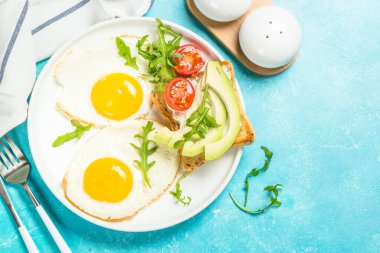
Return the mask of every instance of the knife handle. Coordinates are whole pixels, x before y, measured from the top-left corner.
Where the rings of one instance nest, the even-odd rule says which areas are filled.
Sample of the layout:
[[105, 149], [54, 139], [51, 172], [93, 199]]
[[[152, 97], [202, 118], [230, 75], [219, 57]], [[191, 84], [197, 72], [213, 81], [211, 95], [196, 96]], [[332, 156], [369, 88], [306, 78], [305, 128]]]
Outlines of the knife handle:
[[29, 252], [34, 253], [38, 253], [39, 251], [36, 246], [29, 233], [23, 224], [16, 210], [15, 209], [13, 204], [9, 197], [2, 180], [0, 178], [0, 194], [7, 206], [16, 224], [24, 242]]
[[23, 183], [23, 187], [29, 197], [32, 201], [40, 217], [44, 223], [53, 238], [59, 249], [62, 253], [71, 253], [71, 251], [69, 247], [48, 215], [44, 209], [40, 204], [33, 193], [29, 186], [25, 183], [24, 185]]
[[28, 250], [29, 253], [38, 253], [39, 251], [36, 246], [30, 235], [25, 227], [25, 226], [21, 225], [18, 229]]
[[48, 215], [44, 209], [41, 205], [40, 205], [36, 207], [36, 209], [39, 215], [43, 221], [48, 230], [56, 243], [58, 247], [62, 253], [71, 253], [71, 251], [70, 249], [61, 235], [53, 223]]

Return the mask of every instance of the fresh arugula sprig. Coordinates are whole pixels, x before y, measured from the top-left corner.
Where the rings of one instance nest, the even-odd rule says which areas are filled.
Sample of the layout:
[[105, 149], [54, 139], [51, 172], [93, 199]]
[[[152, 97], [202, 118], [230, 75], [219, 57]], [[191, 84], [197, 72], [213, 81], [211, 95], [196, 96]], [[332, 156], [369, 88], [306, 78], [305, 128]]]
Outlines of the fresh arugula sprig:
[[244, 205], [239, 204], [232, 194], [233, 193], [229, 193], [229, 194], [234, 204], [241, 210], [247, 213], [252, 214], [258, 214], [263, 212], [267, 210], [272, 207], [278, 207], [282, 205], [282, 204], [278, 199], [279, 187], [283, 186], [280, 184], [270, 185], [265, 187], [264, 190], [268, 192], [270, 203], [266, 206], [262, 208], [256, 209], [251, 209], [247, 208], [249, 191], [250, 189], [249, 178], [258, 176], [259, 174], [266, 171], [269, 167], [273, 156], [273, 152], [272, 152], [267, 148], [265, 146], [261, 146], [261, 148], [264, 152], [266, 159], [263, 166], [260, 169], [254, 168], [247, 174], [244, 183], [245, 194], [245, 198]]
[[148, 138], [149, 133], [153, 131], [155, 129], [153, 126], [153, 122], [149, 121], [148, 121], [146, 125], [142, 127], [142, 132], [141, 134], [137, 134], [134, 136], [136, 139], [140, 139], [141, 142], [141, 146], [139, 147], [135, 144], [134, 143], [130, 143], [131, 146], [137, 150], [140, 156], [140, 160], [134, 160], [134, 162], [142, 172], [143, 174], [144, 179], [148, 186], [151, 188], [150, 180], [148, 176], [148, 170], [154, 166], [156, 162], [154, 161], [153, 161], [149, 163], [148, 161], [148, 157], [154, 153], [158, 148], [155, 141], [152, 140]]
[[[168, 26], [163, 24], [160, 19], [156, 19], [157, 23], [158, 23], [157, 27], [158, 39], [151, 43], [147, 42], [149, 36], [147, 35], [143, 37], [137, 42], [136, 46], [138, 49], [138, 54], [140, 55], [149, 62], [149, 74], [154, 78], [150, 81], [156, 84], [156, 90], [162, 92], [165, 86], [168, 82], [174, 78], [175, 74], [173, 68], [176, 64], [173, 58], [179, 58], [183, 55], [174, 52], [179, 48], [182, 35], [178, 34]], [[165, 40], [169, 35], [172, 39], [170, 40]]]
[[126, 62], [125, 63], [126, 66], [129, 66], [137, 70], [139, 70], [139, 68], [137, 65], [136, 61], [136, 57], [132, 57], [130, 47], [126, 45], [124, 41], [119, 37], [116, 37], [116, 45], [118, 49], [118, 55], [125, 59]]
[[186, 177], [189, 173], [185, 173], [179, 178], [176, 184], [175, 191], [170, 191], [170, 194], [174, 196], [178, 201], [179, 202], [186, 206], [188, 206], [192, 200], [191, 197], [187, 196], [186, 197], [182, 196], [182, 190], [180, 188], [180, 181]]
[[246, 207], [248, 203], [249, 187], [250, 187], [249, 182], [249, 178], [253, 176], [254, 177], [258, 176], [260, 173], [265, 171], [268, 169], [272, 159], [273, 154], [269, 149], [264, 146], [261, 146], [261, 148], [264, 152], [266, 159], [263, 166], [260, 169], [254, 168], [247, 174], [244, 184], [246, 193], [245, 196], [244, 207]]
[[175, 148], [179, 148], [183, 146], [185, 142], [189, 141], [194, 135], [198, 135], [201, 138], [205, 138], [206, 135], [211, 128], [216, 128], [220, 126], [216, 121], [214, 117], [209, 114], [210, 108], [205, 104], [209, 98], [208, 88], [208, 84], [206, 84], [203, 90], [204, 94], [200, 106], [191, 115], [186, 121], [186, 125], [192, 129], [183, 135], [183, 139], [176, 141], [174, 145]]
[[[274, 184], [276, 185], [271, 185], [264, 188], [264, 191], [268, 191], [270, 201], [271, 201], [268, 205], [263, 208], [262, 208], [255, 210], [247, 208], [244, 206], [238, 203], [231, 193], [229, 193], [230, 196], [234, 204], [241, 210], [247, 213], [252, 214], [258, 214], [262, 213], [272, 207], [278, 207], [282, 205], [283, 204], [279, 201], [278, 200], [278, 187], [280, 187], [283, 185], [279, 184]], [[273, 193], [273, 197], [272, 195], [271, 193]]]
[[53, 147], [57, 147], [62, 145], [65, 143], [75, 139], [79, 139], [82, 137], [83, 133], [90, 130], [91, 126], [92, 125], [86, 125], [88, 126], [81, 125], [78, 121], [74, 120], [71, 120], [71, 124], [76, 128], [74, 131], [67, 133], [58, 137], [57, 138], [52, 144]]

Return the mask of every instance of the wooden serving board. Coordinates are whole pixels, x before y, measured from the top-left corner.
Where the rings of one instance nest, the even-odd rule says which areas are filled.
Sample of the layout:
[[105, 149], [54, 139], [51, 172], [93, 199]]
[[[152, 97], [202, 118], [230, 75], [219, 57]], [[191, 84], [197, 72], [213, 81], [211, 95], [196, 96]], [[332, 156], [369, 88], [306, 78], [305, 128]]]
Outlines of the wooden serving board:
[[205, 26], [209, 30], [235, 57], [239, 61], [246, 67], [250, 70], [257, 74], [268, 76], [275, 75], [285, 70], [290, 67], [295, 60], [298, 54], [292, 59], [290, 63], [278, 68], [267, 68], [261, 67], [253, 63], [247, 58], [243, 52], [240, 47], [239, 40], [239, 33], [240, 27], [244, 19], [250, 12], [259, 7], [267, 5], [271, 5], [274, 3], [270, 0], [255, 0], [252, 6], [248, 12], [243, 16], [235, 21], [227, 22], [220, 22], [214, 21], [208, 18], [201, 13], [196, 6], [193, 0], [186, 0], [188, 8], [195, 18]]

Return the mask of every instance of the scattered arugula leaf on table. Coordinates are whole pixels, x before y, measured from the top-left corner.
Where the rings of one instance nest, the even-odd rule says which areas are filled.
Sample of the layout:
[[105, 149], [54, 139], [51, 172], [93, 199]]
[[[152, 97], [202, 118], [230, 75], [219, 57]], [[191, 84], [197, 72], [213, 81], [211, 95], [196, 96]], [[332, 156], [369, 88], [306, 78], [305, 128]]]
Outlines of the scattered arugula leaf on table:
[[273, 156], [273, 152], [272, 152], [267, 148], [265, 146], [261, 146], [261, 148], [264, 152], [266, 159], [263, 166], [260, 169], [254, 168], [249, 172], [245, 178], [244, 185], [245, 192], [245, 196], [244, 205], [239, 204], [238, 202], [230, 192], [229, 194], [231, 199], [236, 206], [241, 210], [247, 213], [252, 214], [258, 214], [263, 212], [267, 210], [272, 207], [278, 207], [283, 204], [278, 200], [279, 191], [279, 187], [283, 186], [280, 184], [270, 185], [265, 187], [264, 190], [268, 192], [270, 203], [266, 206], [262, 208], [257, 209], [253, 209], [247, 208], [249, 191], [250, 189], [249, 178], [258, 176], [261, 173], [266, 171], [269, 167]]
[[191, 201], [191, 197], [188, 196], [184, 197], [182, 195], [182, 190], [180, 188], [180, 181], [186, 177], [189, 173], [190, 172], [183, 174], [178, 180], [176, 184], [175, 191], [170, 191], [170, 194], [174, 196], [178, 201], [179, 202], [186, 206], [188, 206], [189, 205]]
[[260, 169], [254, 168], [248, 173], [245, 179], [244, 185], [246, 189], [245, 199], [244, 203], [244, 207], [246, 207], [248, 202], [249, 188], [250, 187], [249, 182], [249, 178], [253, 176], [254, 177], [258, 176], [260, 173], [266, 171], [269, 167], [273, 154], [269, 149], [264, 146], [261, 146], [261, 148], [264, 152], [266, 159], [263, 166]]
[[75, 130], [73, 131], [60, 136], [54, 141], [52, 145], [53, 147], [57, 147], [62, 145], [65, 143], [75, 139], [79, 139], [82, 137], [83, 133], [90, 130], [91, 126], [92, 125], [86, 125], [88, 126], [81, 125], [78, 121], [74, 120], [71, 120], [71, 124], [75, 127]]
[[156, 162], [155, 161], [149, 162], [148, 161], [148, 157], [153, 154], [157, 150], [158, 146], [157, 146], [156, 142], [148, 138], [149, 133], [153, 131], [155, 129], [153, 126], [153, 122], [149, 121], [148, 121], [146, 125], [142, 127], [142, 132], [141, 134], [137, 134], [134, 136], [136, 139], [140, 139], [141, 142], [141, 146], [139, 147], [135, 144], [134, 143], [130, 143], [131, 146], [137, 150], [140, 156], [140, 160], [134, 160], [134, 162], [142, 172], [143, 174], [144, 179], [148, 186], [151, 188], [150, 180], [148, 176], [148, 173], [149, 169], [153, 167]]
[[[280, 184], [276, 184], [274, 185], [268, 186], [263, 189], [266, 191], [268, 191], [269, 195], [269, 198], [271, 202], [266, 206], [264, 208], [260, 208], [256, 210], [252, 209], [250, 209], [238, 203], [231, 193], [229, 193], [230, 196], [234, 204], [241, 210], [247, 213], [252, 214], [259, 214], [263, 212], [272, 207], [277, 207], [281, 206], [282, 202], [278, 201], [278, 187], [279, 187], [283, 186]], [[274, 197], [270, 194], [273, 193], [274, 195]]]

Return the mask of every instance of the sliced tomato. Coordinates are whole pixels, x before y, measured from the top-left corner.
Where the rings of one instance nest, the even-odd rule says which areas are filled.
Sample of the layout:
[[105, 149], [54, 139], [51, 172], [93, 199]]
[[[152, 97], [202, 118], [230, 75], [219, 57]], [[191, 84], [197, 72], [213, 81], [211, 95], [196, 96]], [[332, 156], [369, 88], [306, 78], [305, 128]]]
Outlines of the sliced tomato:
[[194, 100], [195, 95], [195, 91], [193, 86], [190, 81], [189, 82], [186, 78], [178, 77], [170, 81], [166, 87], [164, 93], [165, 100], [169, 107], [173, 109], [173, 110], [182, 111], [189, 109], [192, 104]]
[[180, 47], [176, 50], [176, 53], [182, 54], [184, 56], [181, 58], [176, 58], [172, 59], [176, 62], [176, 67], [175, 65], [174, 69], [178, 74], [186, 76], [189, 76], [198, 72], [204, 66], [205, 62], [204, 57], [204, 53], [200, 48], [193, 44], [187, 44]]

